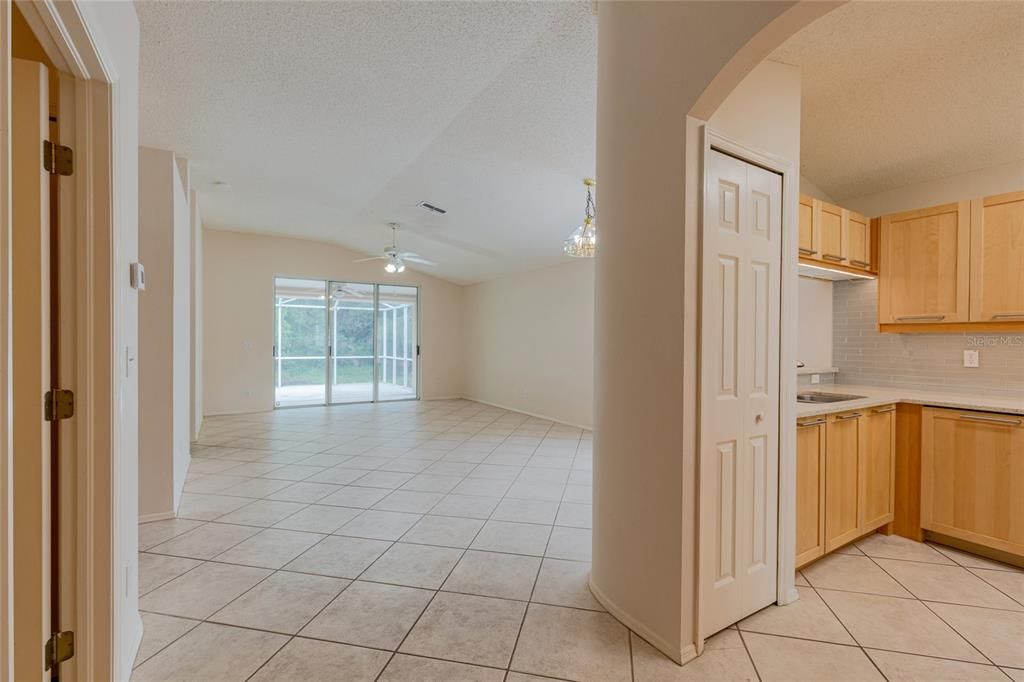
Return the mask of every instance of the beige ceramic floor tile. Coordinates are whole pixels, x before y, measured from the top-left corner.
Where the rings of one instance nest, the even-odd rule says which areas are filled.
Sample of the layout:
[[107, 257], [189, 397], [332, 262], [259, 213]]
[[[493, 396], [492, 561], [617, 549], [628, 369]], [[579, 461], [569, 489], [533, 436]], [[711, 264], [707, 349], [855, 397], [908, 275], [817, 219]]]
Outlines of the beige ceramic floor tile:
[[561, 502], [555, 521], [555, 525], [582, 528], [592, 528], [592, 505], [567, 502]]
[[199, 565], [201, 561], [193, 559], [144, 553], [139, 554], [139, 595], [144, 594], [177, 577]]
[[366, 510], [337, 530], [336, 534], [354, 537], [360, 537], [393, 541], [398, 539], [412, 527], [422, 517], [418, 514], [390, 511]]
[[422, 514], [427, 513], [445, 496], [441, 493], [422, 492], [407, 490], [395, 490], [374, 505], [373, 508], [378, 510], [395, 511]]
[[628, 630], [608, 614], [536, 604], [530, 604], [516, 648], [511, 668], [521, 672], [595, 682], [630, 680], [631, 666]]
[[261, 629], [290, 634], [295, 634], [303, 627], [348, 584], [348, 580], [280, 571], [275, 573], [210, 617], [210, 621], [226, 624]]
[[346, 523], [360, 514], [362, 510], [351, 508], [313, 504], [274, 524], [274, 528], [329, 534], [334, 532]]
[[143, 551], [200, 526], [203, 521], [177, 518], [141, 524], [139, 526], [139, 551]]
[[1024, 605], [1024, 573], [1018, 573], [1007, 571], [984, 569], [969, 569], [976, 575], [1005, 594], [1017, 601], [1019, 604]]
[[288, 570], [352, 579], [356, 578], [385, 551], [389, 548], [391, 543], [379, 540], [336, 536], [329, 536], [283, 567]]
[[1024, 682], [1024, 669], [1010, 668], [1002, 668], [1002, 671], [1011, 679], [1015, 682]]
[[216, 561], [275, 569], [280, 568], [319, 542], [325, 536], [318, 534], [276, 529], [265, 529], [221, 554], [216, 557]]
[[1024, 613], [955, 605], [933, 603], [928, 606], [997, 665], [1024, 669]]
[[387, 489], [361, 487], [348, 485], [320, 500], [318, 504], [321, 504], [368, 509], [389, 494]]
[[705, 649], [701, 656], [680, 666], [635, 634], [631, 634], [632, 642], [634, 677], [635, 682], [756, 682], [758, 678], [745, 648], [736, 630], [727, 629], [708, 639], [705, 644]]
[[813, 682], [865, 682], [884, 679], [863, 651], [856, 647], [751, 633], [745, 633], [743, 637], [755, 667], [763, 682], [785, 681], [790, 682], [802, 681]]
[[355, 582], [347, 588], [303, 629], [301, 635], [363, 646], [393, 650], [399, 645], [430, 600], [433, 593], [420, 589], [363, 582]]
[[312, 503], [316, 502], [330, 494], [342, 489], [340, 485], [304, 481], [295, 483], [267, 496], [267, 499]]
[[466, 552], [444, 584], [442, 590], [508, 599], [529, 600], [541, 561], [536, 557], [485, 552], [471, 550]]
[[143, 627], [143, 638], [136, 656], [135, 666], [140, 665], [163, 648], [193, 628], [199, 625], [200, 621], [145, 612], [141, 612]]
[[478, 550], [504, 552], [539, 556], [543, 555], [552, 527], [550, 526], [499, 521], [488, 521], [478, 534], [471, 547]]
[[223, 523], [230, 523], [262, 527], [266, 528], [304, 509], [306, 504], [286, 501], [264, 500], [253, 500], [248, 505], [223, 516], [217, 521]]
[[872, 557], [913, 561], [942, 564], [953, 564], [953, 561], [927, 544], [918, 542], [896, 535], [886, 535], [879, 533], [875, 533], [856, 543], [857, 547], [865, 554]]
[[943, 682], [974, 682], [993, 681], [1006, 682], [1006, 676], [993, 666], [876, 650], [866, 650], [868, 654], [890, 682], [920, 682], [924, 681]]
[[505, 678], [505, 682], [549, 682], [553, 680], [557, 682], [560, 678], [544, 677], [537, 676], [516, 672], [509, 672]]
[[842, 590], [881, 595], [911, 597], [910, 593], [903, 588], [871, 559], [862, 555], [858, 556], [839, 554], [832, 554], [804, 568], [802, 572], [809, 583], [816, 588]]
[[251, 479], [244, 477], [221, 474], [205, 475], [185, 484], [183, 492], [196, 493], [213, 494], [222, 492], [235, 486], [245, 483]]
[[462, 550], [443, 547], [401, 543], [396, 543], [390, 548], [359, 577], [364, 580], [437, 590], [443, 583], [462, 555]]
[[558, 513], [559, 503], [555, 501], [545, 500], [527, 500], [507, 498], [501, 501], [491, 518], [497, 520], [544, 524], [549, 525], [553, 524]]
[[589, 585], [590, 563], [582, 562], [545, 558], [538, 576], [532, 597], [533, 601], [545, 604], [601, 611], [605, 610], [590, 592]]
[[917, 562], [877, 559], [877, 563], [919, 599], [930, 601], [935, 601], [1013, 610], [1024, 610], [1022, 606], [963, 567], [952, 565], [927, 564]]
[[436, 596], [401, 646], [402, 652], [452, 660], [466, 663], [502, 667], [507, 665], [513, 650], [526, 605], [520, 602], [492, 598], [440, 592]]
[[287, 640], [286, 636], [247, 629], [203, 623], [151, 658], [137, 668], [132, 677], [133, 682], [167, 681], [171, 680], [232, 682], [245, 680], [279, 649]]
[[986, 662], [974, 648], [919, 601], [915, 600], [827, 590], [819, 590], [821, 596], [861, 646], [910, 653], [951, 658], [982, 663]]
[[177, 514], [180, 519], [188, 519], [206, 521], [218, 519], [224, 515], [250, 503], [251, 499], [245, 498], [206, 494], [182, 493]]
[[431, 510], [431, 515], [452, 516], [479, 519], [487, 519], [496, 507], [500, 500], [498, 498], [452, 494], [448, 494]]
[[249, 478], [230, 487], [223, 491], [224, 495], [261, 499], [291, 484], [287, 481], [274, 479], [258, 478]]
[[204, 619], [258, 583], [271, 572], [265, 569], [207, 562], [183, 575], [150, 592], [139, 600], [139, 609], [190, 618]]
[[468, 547], [484, 524], [483, 520], [466, 518], [428, 515], [421, 518], [401, 539], [406, 542], [449, 547], [464, 548]]
[[592, 542], [592, 531], [588, 529], [555, 526], [552, 531], [545, 554], [549, 558], [564, 559], [589, 562], [591, 558]]
[[806, 579], [801, 572], [797, 571], [795, 578], [795, 586], [810, 586], [809, 582]]
[[812, 588], [806, 587], [797, 587], [800, 597], [797, 601], [783, 606], [772, 605], [750, 616], [739, 623], [739, 628], [744, 631], [788, 636], [842, 644], [857, 644], [833, 613]]
[[961, 551], [951, 547], [935, 544], [930, 544], [930, 546], [948, 557], [960, 565], [970, 568], [979, 568], [1010, 571], [1020, 573], [1024, 573], [1024, 569], [980, 556]]
[[341, 674], [346, 682], [373, 682], [388, 661], [390, 654], [386, 652], [337, 643], [295, 638], [286, 645], [250, 679], [254, 682], [275, 682], [299, 680], [303, 682], [336, 682]]
[[380, 682], [425, 682], [429, 681], [476, 682], [501, 682], [506, 679], [503, 670], [470, 665], [401, 654], [397, 654], [388, 665], [379, 679]]
[[215, 523], [209, 523], [178, 536], [168, 541], [151, 548], [150, 552], [201, 559], [210, 559], [251, 536], [259, 532], [259, 528], [246, 526]]

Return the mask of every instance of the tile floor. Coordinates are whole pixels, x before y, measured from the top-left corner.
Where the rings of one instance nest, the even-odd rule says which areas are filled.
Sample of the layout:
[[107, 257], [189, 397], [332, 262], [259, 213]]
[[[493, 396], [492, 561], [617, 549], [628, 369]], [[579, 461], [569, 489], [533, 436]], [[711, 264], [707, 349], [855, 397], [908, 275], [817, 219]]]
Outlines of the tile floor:
[[801, 600], [787, 607], [769, 607], [710, 639], [702, 656], [680, 668], [602, 610], [586, 588], [590, 555], [591, 434], [572, 428], [464, 400], [300, 409], [207, 419], [193, 458], [178, 518], [140, 526], [140, 601], [145, 629], [133, 680], [256, 680], [479, 681], [582, 680], [1014, 680], [1024, 682], [1024, 571], [945, 548], [876, 535], [812, 565], [797, 576]]

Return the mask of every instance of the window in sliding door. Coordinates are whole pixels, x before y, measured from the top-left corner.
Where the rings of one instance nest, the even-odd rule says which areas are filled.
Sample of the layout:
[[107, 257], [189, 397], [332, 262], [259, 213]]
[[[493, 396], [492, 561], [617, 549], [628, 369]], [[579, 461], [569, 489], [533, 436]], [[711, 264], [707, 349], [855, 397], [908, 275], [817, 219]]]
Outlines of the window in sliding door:
[[369, 284], [331, 282], [330, 312], [331, 346], [330, 403], [368, 402], [374, 400], [374, 311], [375, 285]]
[[325, 386], [327, 371], [327, 312], [326, 285], [325, 281], [284, 278], [275, 278], [274, 361], [275, 406], [323, 405], [326, 397]]
[[413, 286], [378, 285], [377, 354], [377, 401], [412, 399], [418, 398], [418, 288]]

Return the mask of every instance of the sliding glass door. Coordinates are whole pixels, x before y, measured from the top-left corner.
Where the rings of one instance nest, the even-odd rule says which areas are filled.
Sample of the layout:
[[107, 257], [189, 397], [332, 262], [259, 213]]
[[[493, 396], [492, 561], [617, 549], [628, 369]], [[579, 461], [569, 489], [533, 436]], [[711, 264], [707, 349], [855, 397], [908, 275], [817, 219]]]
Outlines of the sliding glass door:
[[319, 405], [326, 401], [325, 381], [327, 369], [327, 324], [326, 285], [324, 281], [283, 278], [276, 278], [274, 308], [275, 313], [274, 368], [275, 406]]
[[385, 285], [283, 278], [276, 278], [274, 305], [274, 371], [275, 405], [279, 407], [418, 399], [418, 288], [414, 286]]

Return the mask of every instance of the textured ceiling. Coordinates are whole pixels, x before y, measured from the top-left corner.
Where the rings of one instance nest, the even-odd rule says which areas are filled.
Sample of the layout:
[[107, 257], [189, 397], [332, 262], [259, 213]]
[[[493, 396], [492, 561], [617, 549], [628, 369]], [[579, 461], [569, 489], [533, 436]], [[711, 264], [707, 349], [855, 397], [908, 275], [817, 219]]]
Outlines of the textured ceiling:
[[1024, 159], [1024, 1], [1000, 2], [852, 2], [838, 8], [791, 38], [770, 59], [802, 67], [802, 173], [838, 201]]
[[[584, 195], [581, 179], [593, 174], [595, 153], [596, 25], [592, 2], [369, 2], [137, 2], [142, 34], [141, 143], [172, 150], [190, 160], [206, 226], [325, 240], [376, 255], [391, 241], [387, 221], [400, 221], [399, 245], [439, 263], [416, 268], [457, 282], [471, 282], [561, 261], [561, 242], [582, 218]], [[415, 206], [423, 199], [450, 211], [438, 217]], [[216, 188], [214, 181], [230, 182], [230, 188]]]

